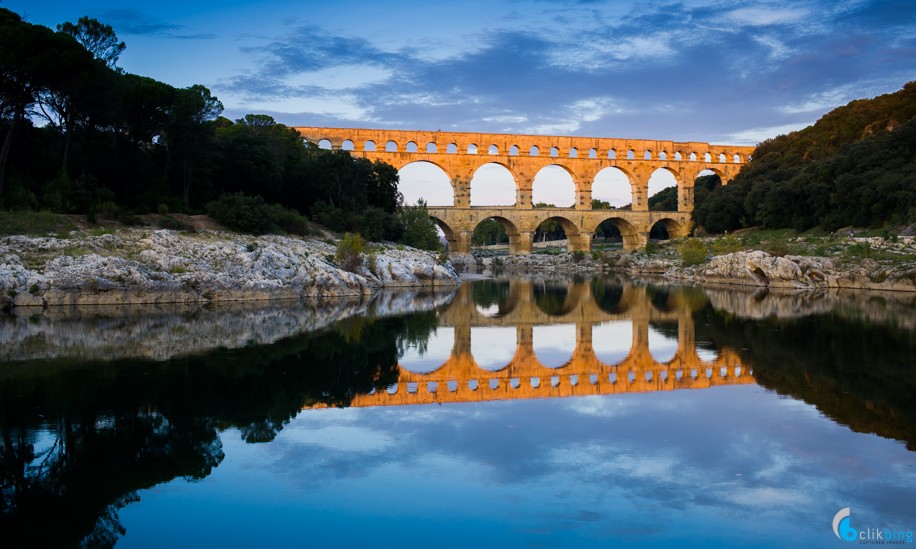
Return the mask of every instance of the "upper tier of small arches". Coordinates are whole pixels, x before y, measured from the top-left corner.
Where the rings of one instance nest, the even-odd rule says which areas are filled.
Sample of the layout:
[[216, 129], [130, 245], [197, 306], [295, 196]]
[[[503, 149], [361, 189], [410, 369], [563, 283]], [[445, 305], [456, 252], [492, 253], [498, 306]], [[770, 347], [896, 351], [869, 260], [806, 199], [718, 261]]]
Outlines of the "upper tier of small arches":
[[323, 148], [360, 152], [373, 152], [494, 156], [521, 156], [587, 159], [644, 160], [691, 162], [745, 163], [750, 160], [753, 147], [725, 145], [713, 145], [698, 142], [682, 143], [666, 141], [631, 140], [622, 139], [490, 134], [465, 134], [449, 132], [410, 132], [395, 130], [354, 130], [327, 128], [298, 128], [304, 139]]

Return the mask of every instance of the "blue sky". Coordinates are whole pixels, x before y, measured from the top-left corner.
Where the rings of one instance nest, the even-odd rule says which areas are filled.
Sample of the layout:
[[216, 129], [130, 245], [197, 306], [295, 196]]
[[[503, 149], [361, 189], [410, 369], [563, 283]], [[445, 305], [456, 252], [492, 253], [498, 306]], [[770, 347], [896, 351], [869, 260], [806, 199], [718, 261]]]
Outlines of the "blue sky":
[[31, 22], [51, 26], [87, 15], [112, 25], [128, 46], [119, 63], [124, 69], [182, 87], [198, 83], [208, 86], [226, 107], [225, 116], [235, 119], [249, 113], [267, 113], [286, 124], [623, 137], [754, 145], [763, 139], [807, 126], [827, 112], [854, 99], [896, 91], [916, 76], [916, 10], [911, 0], [799, 1], [686, 0], [681, 2], [553, 2], [532, 0], [441, 2], [277, 1], [255, 2], [240, 0], [128, 3], [105, 0], [73, 1], [5, 0], [0, 5], [23, 15]]
[[128, 46], [120, 63], [127, 71], [147, 75], [177, 86], [204, 83], [223, 101], [228, 117], [237, 118], [249, 112], [269, 112], [283, 123], [474, 131], [519, 132], [687, 140], [754, 144], [764, 138], [811, 123], [826, 112], [853, 99], [895, 91], [916, 75], [916, 9], [909, 1], [655, 2], [550, 2], [524, 1], [406, 2], [248, 2], [244, 1], [127, 3], [108, 0], [73, 1], [7, 0], [0, 5], [24, 15], [31, 22], [50, 26], [88, 14], [112, 25]]

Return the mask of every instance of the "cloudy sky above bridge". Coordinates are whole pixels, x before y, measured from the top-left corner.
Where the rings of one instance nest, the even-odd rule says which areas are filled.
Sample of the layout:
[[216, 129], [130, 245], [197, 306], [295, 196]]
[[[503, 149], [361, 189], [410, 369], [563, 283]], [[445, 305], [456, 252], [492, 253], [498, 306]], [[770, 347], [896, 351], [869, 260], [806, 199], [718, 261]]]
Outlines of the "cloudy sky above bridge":
[[[112, 0], [3, 0], [0, 5], [23, 15], [28, 21], [51, 27], [87, 14], [111, 25], [128, 46], [119, 63], [124, 69], [182, 87], [200, 83], [208, 86], [226, 107], [224, 115], [235, 120], [249, 113], [269, 114], [283, 124], [621, 137], [754, 145], [764, 139], [807, 126], [832, 109], [855, 99], [896, 91], [916, 76], [916, 13], [910, 0], [780, 0], [768, 2], [737, 0], [684, 0], [678, 3], [581, 0], [573, 2], [468, 0], [463, 2], [235, 0], [128, 3]], [[619, 205], [629, 202], [627, 197], [599, 196]]]

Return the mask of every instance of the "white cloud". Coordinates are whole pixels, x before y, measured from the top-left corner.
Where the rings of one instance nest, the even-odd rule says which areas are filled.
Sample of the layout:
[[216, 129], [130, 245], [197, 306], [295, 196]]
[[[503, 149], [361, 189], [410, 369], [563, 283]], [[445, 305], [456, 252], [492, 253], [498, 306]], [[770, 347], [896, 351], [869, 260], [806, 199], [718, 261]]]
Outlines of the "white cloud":
[[787, 58], [788, 56], [792, 54], [793, 50], [787, 46], [781, 41], [774, 37], [761, 35], [753, 37], [754, 41], [770, 49], [770, 53], [768, 57], [771, 60], [779, 60]]
[[802, 19], [808, 15], [808, 10], [787, 8], [781, 9], [762, 7], [748, 7], [736, 9], [732, 11], [728, 14], [728, 18], [739, 24], [754, 26], [760, 26], [791, 23]]
[[296, 73], [286, 78], [285, 83], [291, 87], [308, 86], [313, 86], [331, 90], [342, 90], [363, 87], [383, 82], [393, 75], [391, 70], [369, 65], [346, 65], [329, 67], [313, 71]]
[[754, 128], [733, 133], [728, 136], [728, 143], [736, 145], [756, 145], [765, 140], [776, 136], [803, 129], [814, 123], [811, 121], [770, 127]]

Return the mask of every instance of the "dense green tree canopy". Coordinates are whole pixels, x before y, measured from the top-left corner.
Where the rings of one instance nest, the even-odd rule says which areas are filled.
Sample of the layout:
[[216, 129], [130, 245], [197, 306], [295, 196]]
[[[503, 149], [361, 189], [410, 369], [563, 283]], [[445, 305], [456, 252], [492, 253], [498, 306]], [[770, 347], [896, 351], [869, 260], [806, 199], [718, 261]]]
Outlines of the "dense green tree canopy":
[[[224, 105], [202, 84], [180, 89], [144, 76], [126, 74], [115, 66], [126, 45], [118, 39], [111, 26], [87, 17], [59, 25], [57, 31], [25, 22], [17, 13], [0, 9], [0, 208], [42, 208], [64, 213], [84, 213], [91, 217], [105, 203], [106, 209], [138, 214], [162, 210], [197, 213], [223, 196], [244, 195], [260, 208], [280, 213], [281, 222], [267, 224], [302, 227], [294, 218], [301, 212], [335, 230], [359, 231], [372, 240], [397, 240], [405, 236], [427, 247], [434, 247], [435, 229], [428, 221], [413, 224], [413, 210], [401, 214], [402, 204], [397, 170], [391, 165], [354, 158], [345, 151], [328, 151], [304, 142], [297, 132], [266, 115], [252, 113], [234, 121], [220, 117]], [[233, 219], [244, 217], [237, 207]]]
[[751, 161], [729, 185], [710, 191], [701, 205], [699, 198], [694, 215], [696, 222], [713, 233], [756, 225], [776, 228], [789, 227], [802, 231], [818, 226], [831, 231], [844, 226], [879, 227], [888, 224], [906, 224], [916, 220], [916, 82], [911, 82], [898, 92], [867, 100], [858, 100], [828, 113], [812, 127], [762, 142], [755, 151]]

